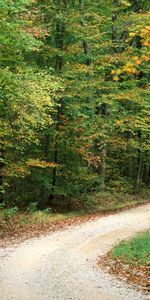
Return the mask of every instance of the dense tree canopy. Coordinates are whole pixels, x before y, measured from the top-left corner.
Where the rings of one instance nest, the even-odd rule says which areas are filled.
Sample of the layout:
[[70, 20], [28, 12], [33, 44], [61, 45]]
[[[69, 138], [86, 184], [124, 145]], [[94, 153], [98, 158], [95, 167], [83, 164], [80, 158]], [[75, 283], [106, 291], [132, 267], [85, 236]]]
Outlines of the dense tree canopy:
[[1, 141], [1, 188], [2, 201], [9, 203], [15, 203], [20, 206], [25, 206], [32, 202], [37, 202], [40, 207], [50, 206], [58, 198], [64, 199], [95, 191], [100, 191], [107, 189], [121, 191], [137, 192], [142, 188], [150, 184], [150, 131], [149, 62], [150, 35], [149, 12], [150, 4], [148, 0], [102, 0], [98, 1], [84, 0], [40, 0], [2, 0], [0, 6], [0, 41], [1, 55], [0, 85]]

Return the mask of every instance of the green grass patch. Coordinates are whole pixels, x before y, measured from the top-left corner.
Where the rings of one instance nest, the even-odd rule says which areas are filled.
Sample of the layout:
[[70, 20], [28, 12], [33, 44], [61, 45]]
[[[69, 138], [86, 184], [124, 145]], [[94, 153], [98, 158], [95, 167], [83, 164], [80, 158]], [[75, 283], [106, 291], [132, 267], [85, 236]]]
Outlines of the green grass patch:
[[115, 258], [116, 258], [126, 263], [133, 264], [141, 265], [150, 266], [150, 230], [147, 231], [142, 233], [137, 234], [134, 238], [128, 241], [123, 241], [117, 246], [112, 250], [112, 257]]

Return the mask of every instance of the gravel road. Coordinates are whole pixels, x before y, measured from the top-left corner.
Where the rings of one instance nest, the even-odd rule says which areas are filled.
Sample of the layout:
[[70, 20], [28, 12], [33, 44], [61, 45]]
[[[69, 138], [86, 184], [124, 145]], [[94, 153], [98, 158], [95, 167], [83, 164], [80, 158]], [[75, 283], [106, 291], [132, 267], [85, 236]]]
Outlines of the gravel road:
[[72, 299], [77, 300], [122, 300], [142, 300], [149, 298], [143, 295], [130, 286], [110, 275], [106, 273], [97, 266], [97, 258], [105, 254], [111, 249], [113, 245], [123, 239], [131, 236], [135, 233], [149, 227], [150, 223], [150, 204], [146, 205], [123, 212], [99, 218], [95, 220], [50, 234], [43, 237], [29, 240], [15, 247], [3, 249], [0, 250], [0, 275], [1, 279], [0, 290], [1, 300], [68, 300]]

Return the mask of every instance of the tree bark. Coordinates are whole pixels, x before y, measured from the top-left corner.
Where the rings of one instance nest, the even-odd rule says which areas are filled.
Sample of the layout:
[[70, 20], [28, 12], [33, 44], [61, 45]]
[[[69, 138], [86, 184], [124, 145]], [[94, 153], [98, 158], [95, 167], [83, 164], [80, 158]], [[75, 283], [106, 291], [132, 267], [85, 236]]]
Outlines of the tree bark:
[[144, 153], [140, 152], [139, 163], [137, 177], [135, 190], [137, 191], [135, 192], [139, 192], [140, 187], [141, 175], [142, 171], [143, 159], [143, 154]]

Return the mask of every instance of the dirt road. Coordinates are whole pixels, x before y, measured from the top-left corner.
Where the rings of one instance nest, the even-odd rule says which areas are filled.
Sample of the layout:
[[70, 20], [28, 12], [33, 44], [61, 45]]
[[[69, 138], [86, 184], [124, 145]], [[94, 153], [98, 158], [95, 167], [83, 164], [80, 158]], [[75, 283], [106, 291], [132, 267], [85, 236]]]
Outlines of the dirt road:
[[96, 264], [98, 257], [107, 253], [113, 245], [123, 239], [131, 236], [135, 233], [149, 227], [150, 223], [150, 204], [123, 212], [99, 218], [99, 219], [75, 226], [71, 228], [56, 232], [46, 236], [36, 239], [32, 239], [25, 242], [18, 246], [0, 250], [1, 257], [0, 258], [0, 300], [68, 300], [72, 299], [77, 300], [115, 300], [119, 299], [126, 300], [142, 300], [148, 298], [126, 284], [99, 269]]

